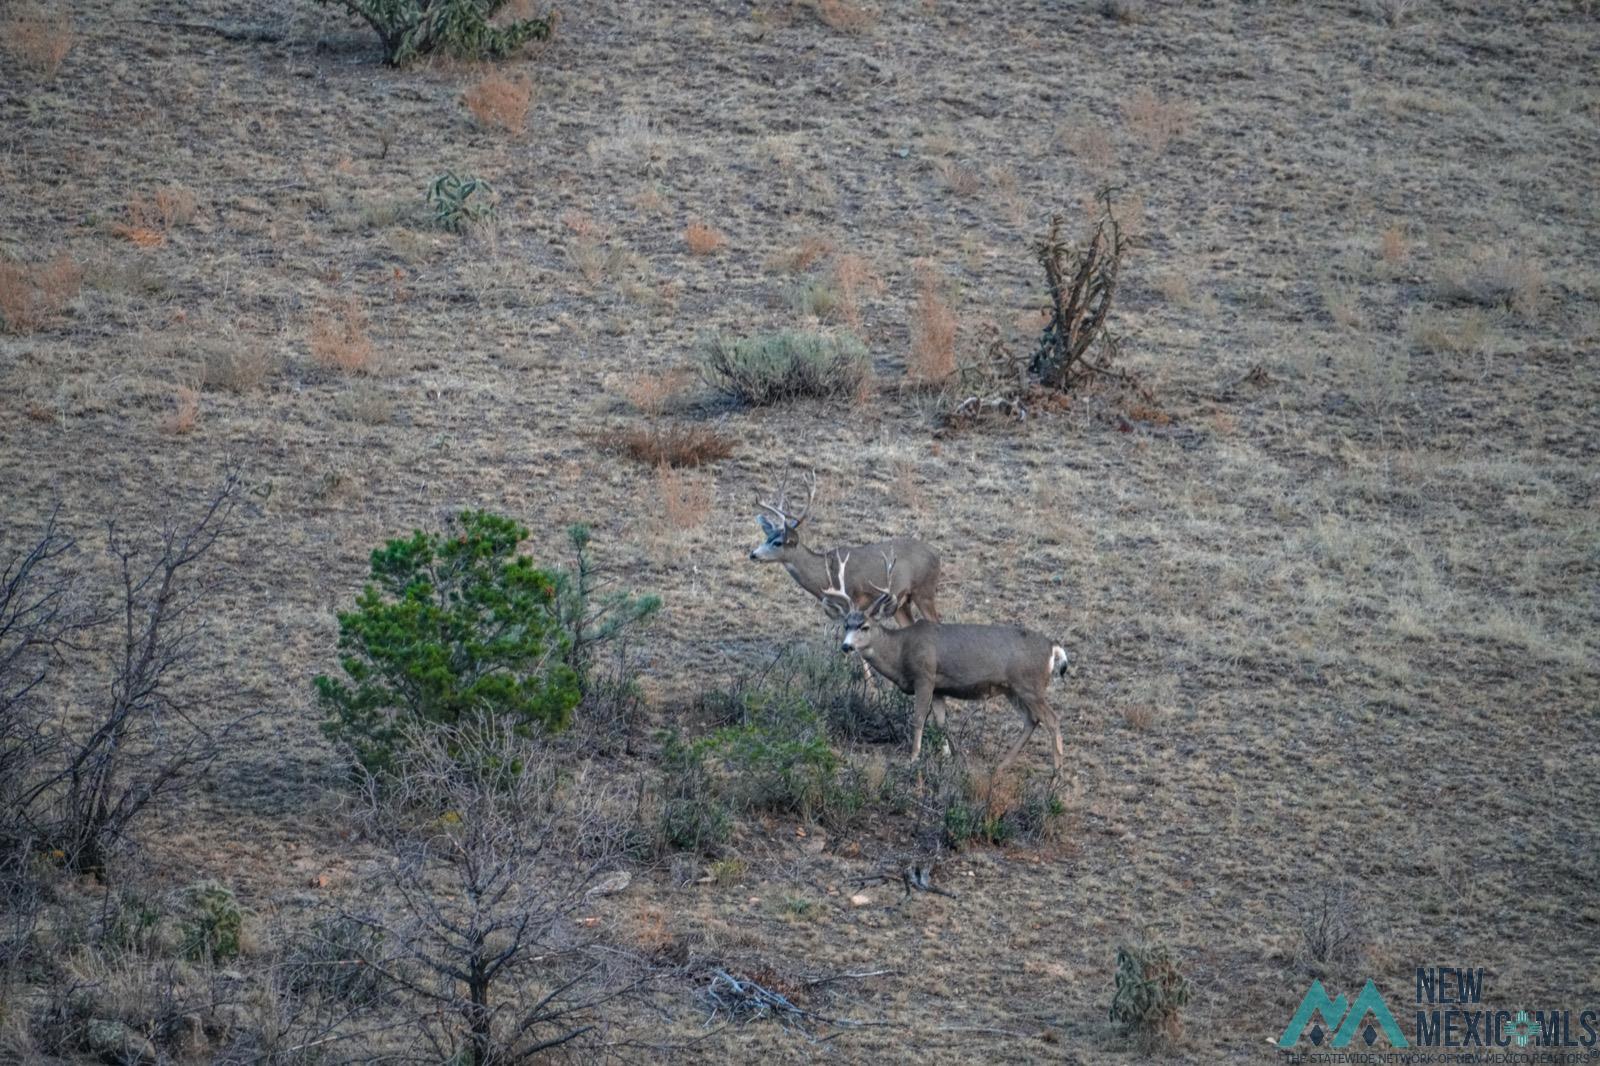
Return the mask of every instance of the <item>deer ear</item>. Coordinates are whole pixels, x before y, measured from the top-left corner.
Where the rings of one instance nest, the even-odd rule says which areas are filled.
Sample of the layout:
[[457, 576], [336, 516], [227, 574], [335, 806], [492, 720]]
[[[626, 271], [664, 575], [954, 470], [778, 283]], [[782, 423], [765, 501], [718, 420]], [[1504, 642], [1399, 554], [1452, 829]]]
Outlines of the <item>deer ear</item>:
[[829, 597], [821, 600], [822, 606], [830, 618], [836, 621], [841, 621], [848, 615], [848, 610], [840, 603]]
[[777, 528], [767, 516], [763, 515], [757, 515], [756, 519], [765, 534], [770, 537], [778, 531]]
[[871, 617], [879, 619], [886, 617], [895, 613], [895, 600], [889, 593], [881, 593], [868, 608], [867, 614]]

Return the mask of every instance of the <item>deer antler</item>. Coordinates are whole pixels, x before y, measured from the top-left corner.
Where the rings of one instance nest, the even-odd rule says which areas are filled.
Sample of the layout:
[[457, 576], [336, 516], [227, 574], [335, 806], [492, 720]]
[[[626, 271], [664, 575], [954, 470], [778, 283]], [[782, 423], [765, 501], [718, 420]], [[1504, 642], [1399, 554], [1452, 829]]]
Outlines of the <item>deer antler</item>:
[[[822, 590], [821, 596], [835, 599], [841, 602], [846, 613], [854, 609], [854, 602], [846, 589], [845, 580], [845, 568], [849, 558], [849, 552], [842, 552], [837, 555], [839, 565], [838, 568], [837, 587], [829, 587]], [[827, 558], [824, 562], [825, 570], [827, 569]]]
[[[881, 616], [893, 613], [898, 610], [899, 604], [892, 591], [892, 572], [896, 561], [893, 550], [882, 552], [886, 567], [886, 587], [880, 587], [868, 580], [866, 584], [881, 594], [879, 598], [873, 605], [874, 612]], [[887, 605], [887, 610], [879, 609], [883, 604]]]
[[816, 493], [817, 481], [815, 472], [807, 471], [808, 494], [805, 506], [798, 516], [793, 517], [786, 511], [787, 504], [786, 489], [788, 478], [787, 472], [779, 486], [776, 503], [768, 503], [757, 499], [758, 505], [774, 514], [779, 520], [790, 528], [797, 528], [806, 520]]

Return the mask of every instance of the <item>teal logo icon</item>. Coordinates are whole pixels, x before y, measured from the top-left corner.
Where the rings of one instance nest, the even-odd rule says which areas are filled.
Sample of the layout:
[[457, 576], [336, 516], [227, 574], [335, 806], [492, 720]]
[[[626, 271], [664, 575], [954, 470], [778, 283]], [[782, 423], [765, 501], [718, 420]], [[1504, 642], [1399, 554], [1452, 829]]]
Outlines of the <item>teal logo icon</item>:
[[1531, 1020], [1526, 1010], [1519, 1010], [1509, 1031], [1510, 1035], [1519, 1048], [1525, 1047], [1542, 1033], [1542, 1025], [1537, 1021]]
[[[1281, 1047], [1294, 1046], [1304, 1034], [1314, 1045], [1321, 1046], [1325, 1040], [1332, 1049], [1348, 1048], [1358, 1033], [1369, 1048], [1377, 1041], [1380, 1030], [1392, 1048], [1408, 1048], [1409, 1044], [1373, 981], [1369, 979], [1352, 1005], [1343, 993], [1335, 999], [1330, 997], [1320, 980], [1315, 979], [1277, 1043]], [[1323, 1022], [1333, 1029], [1331, 1036], [1322, 1027]], [[1527, 1020], [1524, 1014], [1519, 1016], [1519, 1022]]]

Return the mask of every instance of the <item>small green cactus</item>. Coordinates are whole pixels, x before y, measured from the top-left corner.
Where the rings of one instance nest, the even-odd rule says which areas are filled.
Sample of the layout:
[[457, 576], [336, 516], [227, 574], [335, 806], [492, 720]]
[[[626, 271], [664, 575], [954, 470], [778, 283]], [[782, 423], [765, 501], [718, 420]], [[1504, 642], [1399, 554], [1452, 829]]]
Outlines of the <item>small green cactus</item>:
[[181, 919], [182, 953], [191, 959], [217, 961], [236, 957], [241, 951], [245, 912], [229, 887], [208, 879], [185, 888], [182, 897], [183, 911]]
[[1178, 1037], [1183, 1029], [1179, 1011], [1189, 1000], [1189, 985], [1178, 969], [1166, 945], [1119, 946], [1116, 958], [1115, 992], [1109, 1018], [1119, 1025], [1125, 1035], [1150, 1043]]
[[469, 225], [483, 222], [493, 218], [494, 209], [491, 199], [493, 190], [487, 181], [472, 175], [459, 176], [452, 171], [447, 171], [434, 179], [428, 186], [426, 198], [432, 211], [435, 224], [457, 233]]

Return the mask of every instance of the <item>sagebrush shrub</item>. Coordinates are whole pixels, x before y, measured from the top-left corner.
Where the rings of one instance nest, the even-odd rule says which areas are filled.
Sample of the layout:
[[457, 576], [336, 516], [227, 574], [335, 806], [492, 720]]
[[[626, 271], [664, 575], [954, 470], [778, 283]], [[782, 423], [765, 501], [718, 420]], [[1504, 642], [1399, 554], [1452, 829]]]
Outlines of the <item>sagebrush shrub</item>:
[[719, 337], [710, 343], [701, 361], [701, 375], [708, 385], [749, 405], [760, 406], [804, 397], [823, 398], [856, 396], [870, 369], [865, 345], [852, 334], [826, 334], [810, 332], [783, 331], [744, 338]]
[[464, 60], [496, 59], [505, 57], [529, 41], [548, 39], [554, 30], [555, 15], [514, 20], [497, 27], [490, 22], [510, 0], [318, 0], [324, 4], [340, 6], [350, 14], [365, 21], [381, 39], [386, 64], [400, 65], [419, 57], [437, 53]]

